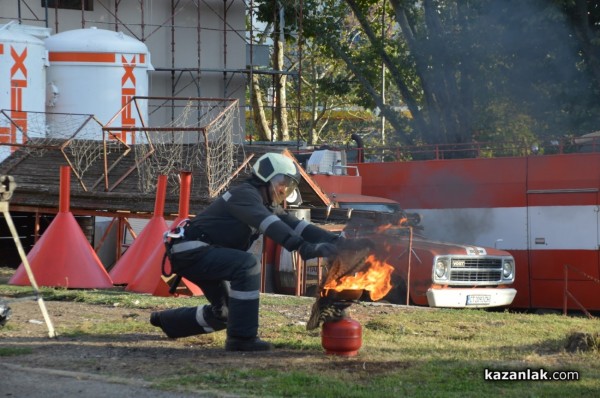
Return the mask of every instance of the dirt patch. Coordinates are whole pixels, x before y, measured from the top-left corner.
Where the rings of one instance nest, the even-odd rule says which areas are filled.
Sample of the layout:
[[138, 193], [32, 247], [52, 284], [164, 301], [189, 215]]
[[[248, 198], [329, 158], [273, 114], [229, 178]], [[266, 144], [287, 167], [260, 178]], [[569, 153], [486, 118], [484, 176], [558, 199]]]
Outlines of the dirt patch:
[[[225, 332], [174, 340], [166, 337], [161, 330], [150, 325], [149, 320], [152, 309], [128, 308], [116, 305], [95, 305], [81, 302], [45, 300], [45, 305], [58, 334], [57, 338], [48, 338], [48, 330], [38, 303], [32, 298], [20, 298], [0, 297], [11, 308], [11, 314], [5, 326], [0, 328], [0, 391], [2, 396], [61, 397], [68, 392], [86, 391], [86, 397], [101, 396], [142, 396], [153, 397], [186, 396], [180, 392], [138, 391], [152, 387], [156, 380], [166, 381], [171, 377], [204, 372], [226, 371], [230, 369], [279, 369], [327, 372], [334, 367], [353, 377], [368, 379], [372, 375], [409, 367], [409, 363], [384, 361], [362, 355], [355, 357], [327, 355], [321, 350], [306, 350], [278, 346], [272, 351], [264, 353], [234, 353], [223, 351]], [[306, 308], [290, 307], [276, 303], [262, 303], [262, 311], [276, 312], [285, 316], [285, 325], [306, 325], [313, 299], [307, 298]], [[407, 310], [397, 306], [371, 306], [353, 305], [351, 315], [366, 328], [382, 315]], [[127, 332], [95, 334], [91, 331], [113, 324], [126, 324], [133, 319], [148, 326], [141, 332], [139, 322], [134, 330]], [[278, 337], [272, 328], [261, 328], [261, 337], [273, 341]], [[0, 267], [0, 284], [6, 284], [13, 271]], [[319, 329], [309, 332], [313, 339], [319, 335]], [[208, 392], [209, 396], [225, 396], [221, 393]], [[51, 385], [56, 385], [56, 395], [52, 394]], [[64, 334], [64, 330], [75, 331], [68, 335]], [[83, 380], [87, 382], [85, 388], [80, 385]], [[38, 389], [43, 384], [45, 389]]]
[[[49, 366], [66, 370], [77, 370], [98, 371], [108, 369], [115, 373], [132, 376], [162, 374], [167, 370], [177, 374], [177, 368], [188, 366], [189, 361], [194, 361], [194, 366], [212, 368], [214, 364], [233, 363], [241, 360], [247, 365], [247, 357], [268, 355], [270, 366], [278, 366], [279, 360], [288, 367], [298, 361], [303, 362], [323, 358], [313, 352], [305, 352], [278, 348], [271, 352], [263, 353], [230, 353], [223, 350], [221, 344], [223, 337], [217, 334], [195, 336], [182, 339], [169, 339], [158, 328], [154, 328], [147, 333], [137, 333], [112, 335], [96, 335], [85, 333], [67, 336], [61, 335], [54, 339], [48, 338], [48, 330], [36, 300], [22, 300], [10, 303], [11, 315], [6, 327], [0, 330], [0, 346], [18, 348], [32, 352], [30, 354], [5, 357], [9, 362], [24, 365]], [[94, 322], [122, 322], [130, 317], [145, 321], [149, 319], [152, 310], [115, 307], [65, 301], [44, 301], [54, 325], [69, 329], [77, 329]], [[373, 308], [358, 306], [353, 307], [352, 317], [358, 320], [367, 317], [366, 313], [374, 314]], [[157, 361], [169, 364], [170, 371], [156, 365]], [[299, 314], [298, 319], [306, 320], [307, 314]]]
[[[172, 376], [230, 369], [256, 369], [321, 370], [325, 372], [335, 366], [356, 378], [367, 379], [370, 375], [409, 367], [407, 363], [380, 362], [375, 358], [331, 356], [318, 351], [276, 347], [273, 351], [265, 353], [231, 353], [223, 350], [224, 332], [175, 340], [167, 338], [160, 329], [149, 326], [149, 320], [152, 309], [135, 309], [109, 305], [97, 305], [68, 301], [44, 301], [58, 334], [57, 338], [48, 338], [48, 330], [38, 303], [32, 299], [7, 299], [11, 310], [11, 316], [6, 325], [0, 329], [0, 349], [4, 350], [1, 359], [0, 374], [22, 368], [18, 385], [21, 390], [11, 391], [12, 395], [38, 396], [23, 387], [40, 385], [40, 369], [47, 378], [56, 379], [56, 372], [62, 372], [59, 376], [64, 379], [59, 385], [59, 389], [85, 379], [95, 383], [101, 383], [97, 378], [105, 378], [103, 390], [118, 377], [119, 381], [109, 396], [114, 396], [116, 389], [126, 396], [134, 391], [123, 392], [124, 383], [131, 388], [140, 388], [141, 383], [150, 386], [154, 380], [165, 380]], [[95, 334], [88, 332], [108, 323], [123, 323], [132, 319], [148, 323], [148, 331], [113, 334]], [[400, 311], [392, 306], [377, 308], [354, 305], [352, 309], [352, 317], [365, 325], [378, 314]], [[311, 302], [308, 298], [306, 310], [296, 312], [284, 306], [278, 307], [276, 311], [286, 314], [289, 324], [298, 324], [308, 319]], [[62, 335], [61, 330], [81, 330], [80, 334]], [[276, 336], [269, 336], [268, 329], [261, 329], [263, 338], [271, 340]], [[47, 390], [38, 395], [45, 398], [53, 397]], [[2, 380], [0, 380], [0, 391], [6, 390]], [[313, 339], [320, 331], [314, 331]], [[104, 392], [97, 396], [107, 396]]]
[[[158, 328], [143, 334], [139, 333], [111, 335], [96, 335], [84, 333], [70, 336], [59, 335], [56, 339], [48, 338], [48, 330], [36, 301], [20, 301], [10, 304], [12, 315], [1, 334], [0, 346], [23, 350], [20, 355], [4, 357], [3, 361], [25, 366], [46, 367], [71, 371], [104, 372], [121, 376], [151, 378], [171, 373], [176, 374], [192, 365], [199, 369], [238, 363], [248, 366], [248, 357], [269, 357], [269, 367], [285, 361], [285, 366], [290, 366], [290, 362], [308, 360], [316, 355], [312, 354], [278, 349], [267, 353], [230, 353], [223, 350], [219, 340], [223, 336], [211, 335], [196, 336], [183, 339], [168, 339]], [[94, 322], [94, 318], [100, 322], [120, 322], [128, 318], [148, 319], [152, 310], [138, 310], [65, 301], [58, 302], [46, 301], [45, 303], [53, 323], [61, 328], [78, 329], [82, 324]]]

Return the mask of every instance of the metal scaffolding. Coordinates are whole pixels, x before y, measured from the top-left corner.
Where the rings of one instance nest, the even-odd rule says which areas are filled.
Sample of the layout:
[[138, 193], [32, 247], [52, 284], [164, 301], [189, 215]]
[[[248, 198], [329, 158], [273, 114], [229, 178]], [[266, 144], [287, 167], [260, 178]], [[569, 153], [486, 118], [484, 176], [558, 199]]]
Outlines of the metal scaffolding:
[[[255, 75], [270, 76], [273, 86], [278, 75], [286, 75], [297, 79], [300, 88], [300, 67], [294, 70], [276, 70], [272, 68], [267, 45], [257, 44], [258, 30], [255, 24], [256, 0], [75, 0], [67, 1], [47, 0], [17, 0], [13, 1], [0, 1], [0, 24], [6, 24], [12, 21], [25, 25], [52, 29], [55, 34], [74, 29], [95, 27], [108, 30], [121, 32], [146, 44], [151, 52], [158, 54], [152, 61], [160, 59], [149, 72], [151, 83], [157, 87], [160, 82], [160, 89], [151, 95], [170, 98], [174, 103], [178, 97], [215, 97], [240, 99], [240, 118], [243, 122], [246, 109], [251, 110], [253, 92], [247, 87]], [[149, 213], [126, 213], [98, 208], [79, 207], [72, 209], [73, 215], [111, 217], [119, 223], [117, 240], [121, 245], [124, 225], [128, 225], [128, 217], [144, 219], [149, 218]], [[39, 214], [56, 214], [56, 209], [43, 204], [25, 205], [12, 203], [11, 210], [26, 213], [35, 213], [35, 234], [33, 242], [39, 238]], [[301, 34], [302, 0], [297, 0], [299, 9], [299, 39]], [[206, 95], [207, 87], [223, 92]], [[64, 9], [68, 4], [80, 5], [77, 9]], [[275, 108], [275, 102], [266, 103], [265, 108]], [[301, 57], [302, 48], [295, 48], [296, 53]], [[174, 216], [172, 212], [165, 217], [171, 220]], [[117, 256], [122, 252], [119, 245]], [[259, 58], [265, 62], [256, 62]]]
[[[167, 0], [154, 3], [144, 0], [76, 0], [59, 2], [54, 0], [17, 0], [16, 6], [0, 5], [0, 23], [16, 20], [21, 24], [28, 24], [52, 28], [55, 33], [73, 28], [74, 14], [79, 14], [79, 28], [95, 26], [110, 30], [119, 31], [147, 44], [152, 53], [152, 42], [159, 32], [169, 31], [168, 50], [163, 64], [156, 66], [150, 73], [151, 79], [169, 80], [169, 92], [159, 92], [154, 95], [186, 96], [203, 97], [201, 80], [214, 82], [220, 78], [223, 92], [208, 94], [225, 98], [236, 96], [244, 108], [247, 86], [255, 74], [273, 76], [271, 84], [275, 86], [275, 76], [288, 75], [298, 79], [297, 86], [300, 94], [300, 66], [295, 70], [276, 70], [265, 64], [257, 65], [256, 59], [264, 59], [260, 50], [266, 50], [265, 46], [256, 44], [257, 32], [254, 0]], [[206, 66], [206, 61], [216, 54], [207, 54], [204, 48], [205, 36], [218, 32], [223, 44], [221, 49], [219, 67]], [[241, 67], [232, 64], [229, 46], [234, 38], [245, 41], [247, 62]], [[243, 22], [240, 30], [230, 20], [240, 15], [233, 15], [232, 8], [241, 3], [245, 9], [244, 22], [249, 21], [249, 30]], [[303, 1], [298, 1], [298, 14], [299, 38], [302, 33], [302, 13]], [[184, 33], [192, 30], [194, 35], [187, 35], [185, 48], [177, 43]], [[157, 21], [156, 14], [169, 8], [162, 20]], [[181, 56], [185, 53], [187, 63], [193, 58], [194, 62], [185, 66]], [[276, 104], [272, 101], [264, 108], [274, 108]], [[296, 51], [301, 58], [303, 52], [300, 46]], [[254, 93], [249, 89], [250, 104]], [[188, 11], [195, 8], [195, 16]], [[213, 26], [206, 24], [207, 17]], [[187, 45], [192, 40], [194, 45]]]

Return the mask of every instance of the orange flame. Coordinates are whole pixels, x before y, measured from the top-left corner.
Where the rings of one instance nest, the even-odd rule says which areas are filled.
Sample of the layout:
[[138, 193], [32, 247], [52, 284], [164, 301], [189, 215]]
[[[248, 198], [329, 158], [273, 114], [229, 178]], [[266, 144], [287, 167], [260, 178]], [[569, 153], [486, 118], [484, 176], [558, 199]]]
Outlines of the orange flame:
[[366, 271], [351, 275], [342, 277], [339, 281], [331, 281], [323, 287], [326, 289], [332, 289], [338, 292], [345, 290], [356, 290], [361, 289], [369, 291], [371, 300], [376, 301], [384, 297], [392, 289], [391, 280], [391, 274], [395, 268], [384, 261], [378, 260], [373, 254], [366, 258], [366, 263], [371, 265]]
[[380, 225], [377, 227], [375, 232], [379, 234], [393, 228], [404, 227], [406, 226], [408, 222], [408, 218], [407, 217], [403, 217], [399, 219], [393, 224], [394, 223], [389, 223]]
[[390, 223], [387, 224], [378, 226], [376, 229], [376, 233], [382, 233], [392, 228], [396, 227], [396, 226]]

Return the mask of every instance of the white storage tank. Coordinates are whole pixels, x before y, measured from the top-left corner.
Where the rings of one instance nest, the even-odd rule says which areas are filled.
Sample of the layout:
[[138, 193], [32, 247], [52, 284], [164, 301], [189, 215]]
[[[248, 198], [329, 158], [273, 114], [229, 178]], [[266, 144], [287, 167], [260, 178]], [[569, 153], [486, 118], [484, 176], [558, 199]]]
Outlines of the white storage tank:
[[[137, 100], [137, 106], [129, 100], [134, 96], [148, 96], [148, 71], [152, 69], [149, 52], [144, 43], [123, 33], [93, 28], [65, 31], [45, 39], [50, 63], [47, 74], [49, 92], [47, 97], [53, 99], [46, 105], [50, 125], [53, 113], [92, 114], [103, 125], [111, 127], [140, 127], [147, 122], [148, 114], [147, 100]], [[135, 143], [137, 135], [130, 131], [115, 131], [124, 142]], [[92, 132], [87, 129], [83, 135], [76, 135], [80, 139], [102, 140], [102, 131]]]
[[6, 144], [23, 144], [27, 139], [45, 136], [45, 104], [47, 53], [42, 40], [28, 33], [27, 27], [20, 25], [15, 22], [11, 22], [0, 26], [0, 112], [0, 156], [0, 162], [7, 158], [16, 147]]

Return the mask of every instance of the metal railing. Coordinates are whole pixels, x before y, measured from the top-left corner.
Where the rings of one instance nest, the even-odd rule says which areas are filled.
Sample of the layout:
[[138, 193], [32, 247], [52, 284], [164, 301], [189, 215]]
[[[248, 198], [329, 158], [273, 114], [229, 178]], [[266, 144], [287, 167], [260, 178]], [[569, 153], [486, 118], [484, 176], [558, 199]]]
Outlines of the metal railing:
[[600, 137], [579, 137], [538, 143], [516, 142], [475, 142], [451, 144], [435, 144], [413, 145], [394, 147], [380, 147], [350, 148], [345, 151], [357, 151], [366, 162], [406, 161], [458, 159], [471, 158], [511, 157], [530, 156], [539, 156], [553, 154], [600, 152]]

